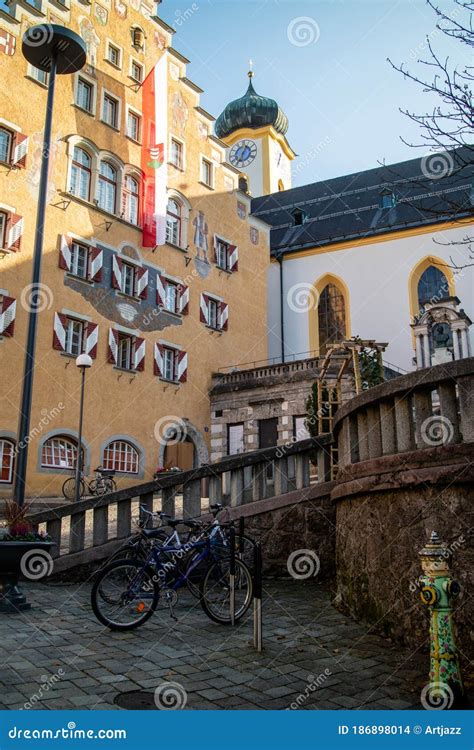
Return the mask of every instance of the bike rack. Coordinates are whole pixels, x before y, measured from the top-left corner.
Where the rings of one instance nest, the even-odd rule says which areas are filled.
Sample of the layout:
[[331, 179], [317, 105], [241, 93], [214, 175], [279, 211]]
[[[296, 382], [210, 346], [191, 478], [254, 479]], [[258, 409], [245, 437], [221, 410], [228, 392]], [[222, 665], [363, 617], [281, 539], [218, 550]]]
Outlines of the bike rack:
[[261, 652], [263, 647], [262, 640], [262, 557], [261, 542], [257, 542], [254, 549], [254, 579], [253, 584], [254, 624], [254, 637], [253, 641], [254, 647], [258, 652]]
[[235, 558], [236, 549], [235, 540], [235, 529], [233, 521], [230, 526], [230, 597], [230, 609], [231, 625], [235, 626]]

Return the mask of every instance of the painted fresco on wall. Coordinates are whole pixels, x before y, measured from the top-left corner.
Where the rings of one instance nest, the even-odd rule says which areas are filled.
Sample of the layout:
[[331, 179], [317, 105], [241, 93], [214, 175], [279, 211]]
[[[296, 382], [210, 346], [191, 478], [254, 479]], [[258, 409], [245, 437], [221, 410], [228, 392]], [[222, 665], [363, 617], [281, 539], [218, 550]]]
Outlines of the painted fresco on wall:
[[172, 105], [172, 114], [174, 131], [183, 134], [188, 120], [189, 110], [185, 100], [180, 92], [175, 92]]
[[96, 33], [92, 21], [88, 18], [81, 15], [79, 22], [80, 34], [86, 44], [87, 58], [87, 63], [94, 68], [97, 66], [97, 54], [100, 42], [100, 38]]
[[193, 219], [194, 233], [194, 244], [196, 247], [196, 256], [194, 259], [194, 264], [197, 271], [201, 278], [207, 277], [211, 269], [208, 257], [208, 225], [203, 211], [199, 211], [197, 216]]
[[[26, 181], [30, 193], [35, 200], [38, 196], [43, 147], [43, 131], [39, 131], [30, 136], [30, 148], [28, 157]], [[59, 151], [62, 141], [62, 137], [58, 134], [51, 139], [50, 159], [49, 164], [49, 175], [47, 197], [47, 202], [52, 201], [56, 192], [56, 186], [53, 179], [55, 172], [55, 161]]]
[[114, 0], [114, 8], [116, 13], [121, 19], [125, 19], [127, 15], [128, 9], [124, 2], [121, 1], [123, 0]]

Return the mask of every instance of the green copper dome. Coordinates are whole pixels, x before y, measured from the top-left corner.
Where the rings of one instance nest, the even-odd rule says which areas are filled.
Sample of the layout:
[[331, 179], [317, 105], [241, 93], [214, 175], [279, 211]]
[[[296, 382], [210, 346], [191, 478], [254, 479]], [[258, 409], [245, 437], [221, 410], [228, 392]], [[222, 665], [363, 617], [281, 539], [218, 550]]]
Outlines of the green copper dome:
[[229, 103], [216, 121], [215, 130], [217, 138], [224, 138], [240, 128], [258, 128], [269, 125], [273, 126], [276, 131], [284, 135], [288, 128], [288, 119], [275, 100], [257, 94], [252, 84], [252, 74], [249, 73], [250, 80], [247, 91], [244, 96]]

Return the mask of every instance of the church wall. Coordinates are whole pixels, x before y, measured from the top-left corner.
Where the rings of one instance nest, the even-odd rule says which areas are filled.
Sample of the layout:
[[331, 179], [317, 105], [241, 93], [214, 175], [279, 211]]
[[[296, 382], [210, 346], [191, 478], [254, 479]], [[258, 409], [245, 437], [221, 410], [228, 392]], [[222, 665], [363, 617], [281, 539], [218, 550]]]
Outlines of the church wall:
[[[284, 261], [285, 341], [287, 354], [310, 351], [316, 342], [310, 333], [318, 311], [314, 303], [302, 304], [297, 297], [305, 287], [310, 287], [327, 273], [337, 277], [347, 286], [350, 300], [350, 334], [389, 343], [383, 359], [408, 371], [413, 369], [414, 343], [410, 326], [412, 319], [409, 290], [411, 273], [425, 257], [435, 256], [450, 266], [454, 257], [459, 265], [467, 256], [466, 250], [449, 244], [464, 237], [466, 233], [465, 228], [455, 228], [367, 244], [361, 244], [348, 249], [321, 252], [292, 259], [287, 255]], [[468, 316], [474, 319], [474, 269], [467, 268], [458, 272], [453, 271], [454, 291]], [[273, 263], [269, 275], [269, 300], [274, 300], [279, 293], [278, 264]], [[275, 337], [269, 337], [270, 357], [279, 352]], [[474, 332], [471, 326], [471, 346], [474, 351]], [[434, 239], [445, 244], [435, 244]]]

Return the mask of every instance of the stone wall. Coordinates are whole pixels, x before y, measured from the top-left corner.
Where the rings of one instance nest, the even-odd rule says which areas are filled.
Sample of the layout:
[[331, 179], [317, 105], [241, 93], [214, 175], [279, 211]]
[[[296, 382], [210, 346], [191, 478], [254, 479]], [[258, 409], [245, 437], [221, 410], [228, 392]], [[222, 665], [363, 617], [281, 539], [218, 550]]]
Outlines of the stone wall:
[[[460, 647], [465, 657], [473, 657], [474, 629], [474, 554], [473, 550], [474, 492], [469, 464], [453, 465], [443, 478], [438, 465], [438, 479], [429, 480], [427, 468], [417, 480], [415, 469], [407, 468], [411, 481], [405, 484], [400, 476], [392, 472], [391, 488], [381, 472], [373, 475], [374, 483], [372, 489], [365, 483], [366, 490], [360, 490], [366, 476], [356, 492], [357, 476], [350, 483], [339, 485], [334, 494], [338, 495], [336, 517], [337, 602], [357, 619], [370, 623], [379, 631], [415, 648], [428, 649], [428, 614], [420, 602], [416, 585], [421, 569], [418, 552], [426, 543], [431, 532], [436, 530], [444, 542], [451, 546], [454, 554], [452, 566], [453, 574], [462, 587], [455, 614]], [[382, 491], [376, 487], [376, 483], [386, 485]]]

